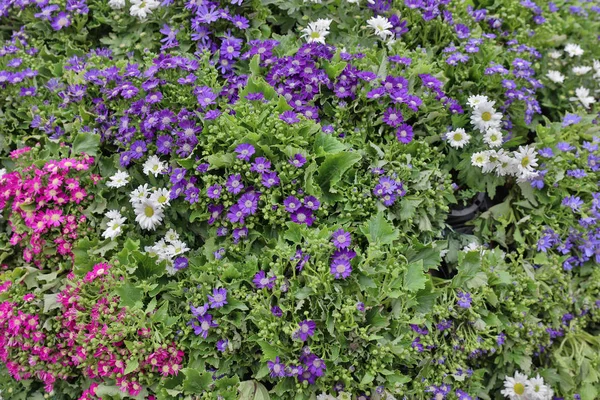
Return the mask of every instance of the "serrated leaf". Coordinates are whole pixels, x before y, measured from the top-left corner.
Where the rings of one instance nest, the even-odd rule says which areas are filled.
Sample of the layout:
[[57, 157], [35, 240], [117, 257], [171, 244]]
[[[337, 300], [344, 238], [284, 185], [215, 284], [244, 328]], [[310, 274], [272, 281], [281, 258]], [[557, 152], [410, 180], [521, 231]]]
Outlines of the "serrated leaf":
[[399, 234], [398, 230], [394, 228], [392, 224], [388, 222], [383, 213], [384, 212], [380, 212], [361, 227], [361, 232], [366, 236], [370, 243], [389, 244], [398, 238]]
[[183, 390], [188, 393], [199, 394], [207, 390], [212, 382], [212, 375], [207, 372], [200, 374], [196, 369], [190, 368], [185, 368], [181, 370], [185, 374], [185, 378], [183, 382]]
[[315, 178], [316, 183], [326, 192], [330, 192], [333, 187], [340, 181], [346, 171], [361, 159], [361, 155], [355, 152], [342, 152], [332, 155], [328, 155], [318, 169]]
[[100, 143], [100, 135], [92, 133], [86, 132], [79, 132], [75, 137], [73, 141], [72, 149], [73, 153], [77, 154], [84, 153], [91, 156], [97, 156]]
[[139, 367], [139, 363], [137, 359], [127, 360], [127, 365], [124, 371], [125, 376], [126, 375], [134, 371]]
[[416, 262], [408, 265], [407, 270], [404, 276], [404, 281], [403, 285], [405, 289], [411, 292], [415, 292], [425, 288], [425, 284], [427, 280], [427, 277], [423, 270], [423, 262], [424, 261], [420, 260]]
[[143, 299], [143, 294], [142, 290], [134, 286], [129, 283], [127, 283], [121, 286], [116, 289], [117, 296], [118, 294], [120, 298], [120, 305], [127, 307], [133, 307], [139, 302], [141, 303], [142, 297]]

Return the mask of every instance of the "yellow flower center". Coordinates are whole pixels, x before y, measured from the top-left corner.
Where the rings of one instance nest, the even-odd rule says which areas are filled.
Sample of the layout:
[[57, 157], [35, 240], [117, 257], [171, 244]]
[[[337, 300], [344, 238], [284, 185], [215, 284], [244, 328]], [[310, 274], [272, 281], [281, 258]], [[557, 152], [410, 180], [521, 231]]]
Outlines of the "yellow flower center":
[[154, 214], [154, 209], [150, 206], [146, 206], [144, 210], [145, 215], [148, 217], [152, 217]]
[[516, 383], [514, 386], [514, 392], [519, 395], [520, 395], [524, 394], [525, 390], [525, 386], [521, 383]]
[[455, 133], [453, 136], [454, 141], [461, 141], [462, 139], [463, 138], [461, 133]]
[[521, 160], [521, 164], [523, 167], [527, 167], [529, 165], [530, 161], [528, 156], [526, 156]]
[[491, 120], [492, 119], [492, 115], [491, 113], [486, 111], [487, 112], [483, 112], [481, 116], [482, 120], [487, 122]]

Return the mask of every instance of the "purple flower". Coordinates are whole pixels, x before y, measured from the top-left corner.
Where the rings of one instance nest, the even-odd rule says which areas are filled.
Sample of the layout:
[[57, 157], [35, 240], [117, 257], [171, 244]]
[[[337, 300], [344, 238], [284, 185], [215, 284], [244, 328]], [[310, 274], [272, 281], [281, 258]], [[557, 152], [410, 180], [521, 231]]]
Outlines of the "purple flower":
[[289, 110], [284, 112], [279, 116], [280, 119], [288, 124], [291, 124], [299, 122], [299, 120], [297, 116], [297, 114], [292, 111]]
[[271, 311], [272, 315], [279, 318], [280, 317], [283, 315], [283, 312], [280, 307], [276, 306], [272, 306], [274, 307], [271, 307]]
[[550, 158], [554, 156], [552, 149], [548, 147], [541, 149], [538, 152], [538, 154], [542, 157], [546, 158]]
[[470, 308], [472, 300], [471, 296], [469, 293], [460, 291], [457, 295], [457, 303], [459, 307], [464, 308]]
[[351, 243], [351, 237], [350, 233], [343, 230], [344, 229], [340, 229], [336, 231], [335, 231], [332, 236], [332, 242], [337, 249], [343, 249], [348, 248]]
[[191, 325], [196, 335], [202, 335], [202, 337], [206, 339], [208, 335], [210, 328], [216, 327], [219, 325], [213, 321], [211, 314], [206, 314], [197, 318], [197, 320], [192, 321]]
[[237, 203], [242, 212], [246, 215], [251, 215], [255, 214], [257, 210], [258, 198], [259, 198], [255, 192], [248, 192], [241, 196]]
[[303, 206], [299, 208], [298, 209], [298, 210], [291, 214], [291, 220], [296, 223], [299, 224], [307, 224], [305, 225], [310, 226], [313, 224], [314, 220], [313, 215], [311, 210]]
[[349, 260], [342, 258], [335, 258], [331, 260], [330, 269], [330, 274], [334, 275], [335, 279], [344, 279], [348, 277], [352, 271], [352, 268], [350, 264]]
[[220, 198], [222, 187], [221, 185], [215, 184], [216, 185], [212, 185], [207, 188], [207, 197], [211, 199], [216, 199]]
[[286, 368], [284, 364], [280, 362], [280, 358], [276, 357], [274, 361], [268, 361], [267, 364], [270, 371], [270, 375], [272, 378], [281, 377], [285, 377], [285, 368]]
[[239, 205], [238, 204], [234, 204], [229, 210], [227, 217], [228, 220], [233, 223], [237, 223], [244, 224], [245, 217], [246, 215]]
[[241, 175], [239, 174], [233, 174], [235, 175], [230, 175], [227, 181], [226, 186], [227, 191], [231, 193], [236, 194], [240, 193], [244, 186], [241, 180]]
[[286, 210], [290, 213], [297, 211], [301, 206], [301, 202], [296, 197], [292, 196], [288, 196], [284, 201], [284, 205]]
[[253, 281], [254, 285], [259, 289], [267, 288], [268, 289], [273, 289], [276, 278], [275, 276], [269, 277], [266, 275], [265, 271], [260, 271], [254, 275]]
[[254, 172], [261, 173], [268, 172], [271, 167], [271, 162], [267, 159], [263, 157], [258, 157], [251, 166], [250, 170]]
[[581, 121], [581, 117], [579, 115], [575, 114], [567, 113], [564, 117], [562, 123], [563, 128], [564, 127], [568, 127], [567, 126], [579, 123]]
[[224, 288], [215, 288], [217, 289], [213, 289], [213, 293], [212, 296], [208, 294], [208, 298], [210, 305], [210, 307], [214, 309], [223, 307], [227, 302], [226, 297], [227, 299], [227, 290]]
[[235, 150], [236, 153], [238, 153], [237, 158], [242, 160], [245, 161], [249, 161], [251, 157], [255, 152], [255, 147], [249, 144], [240, 144]]
[[202, 108], [206, 108], [210, 105], [214, 104], [217, 97], [213, 92], [211, 88], [206, 86], [202, 86], [204, 87], [199, 87], [195, 88], [194, 93], [196, 95], [198, 103]]
[[400, 125], [401, 125], [404, 120], [403, 116], [400, 110], [399, 110], [395, 108], [389, 108], [384, 112], [383, 121], [383, 122], [392, 127], [396, 127]]
[[64, 12], [59, 12], [53, 20], [52, 19], [51, 25], [54, 30], [58, 31], [71, 25], [71, 20], [70, 15]]
[[177, 168], [173, 170], [173, 171], [170, 178], [171, 183], [176, 184], [184, 180], [186, 172], [186, 168]]
[[304, 359], [304, 363], [310, 373], [317, 377], [323, 376], [325, 372], [326, 368], [325, 362], [314, 354], [310, 354]]
[[403, 124], [397, 128], [396, 135], [398, 141], [404, 144], [407, 144], [411, 142], [413, 137], [413, 129], [410, 125], [404, 124]]
[[195, 307], [192, 305], [190, 305], [190, 309], [191, 313], [194, 317], [198, 318], [205, 315], [208, 311], [209, 309], [209, 305], [207, 304], [205, 304], [199, 307]]
[[302, 167], [306, 162], [306, 158], [303, 155], [298, 153], [299, 154], [295, 154], [289, 161], [292, 165], [298, 168]]
[[186, 257], [180, 256], [181, 257], [177, 257], [174, 261], [174, 265], [173, 266], [175, 270], [180, 270], [184, 269], [188, 267], [188, 260]]
[[208, 222], [209, 225], [212, 225], [220, 215], [224, 209], [223, 205], [219, 205], [209, 204], [208, 207], [208, 211], [210, 215]]
[[562, 204], [564, 206], [570, 207], [573, 211], [579, 211], [580, 207], [585, 203], [578, 197], [574, 196], [568, 196], [563, 199]]
[[295, 332], [295, 336], [301, 340], [306, 341], [309, 337], [313, 336], [315, 332], [316, 324], [314, 321], [310, 320], [305, 320], [299, 323], [299, 329]]
[[459, 24], [455, 25], [455, 30], [459, 39], [465, 39], [469, 37], [470, 35], [470, 31], [468, 27], [462, 24]]
[[452, 327], [452, 320], [445, 320], [445, 319], [436, 324], [436, 326], [437, 330], [441, 332], [448, 329]]
[[365, 304], [362, 302], [358, 302], [356, 305], [356, 309], [360, 312], [364, 312], [365, 310]]
[[219, 352], [225, 352], [227, 349], [228, 344], [228, 340], [226, 339], [222, 339], [217, 342], [216, 347]]
[[268, 188], [279, 185], [280, 181], [280, 180], [276, 172], [270, 172], [266, 173], [263, 173], [261, 177], [261, 181], [264, 186]]
[[497, 336], [496, 341], [498, 346], [500, 346], [505, 343], [506, 336], [507, 335], [502, 332]]

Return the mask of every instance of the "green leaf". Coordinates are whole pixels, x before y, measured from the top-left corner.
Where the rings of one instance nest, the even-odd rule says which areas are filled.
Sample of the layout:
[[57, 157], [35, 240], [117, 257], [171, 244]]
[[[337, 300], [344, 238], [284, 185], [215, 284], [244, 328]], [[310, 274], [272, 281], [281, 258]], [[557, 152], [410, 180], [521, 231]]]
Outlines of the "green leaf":
[[478, 251], [472, 251], [467, 253], [459, 253], [458, 265], [457, 267], [458, 273], [452, 280], [452, 286], [456, 288], [462, 288], [468, 282], [474, 278], [481, 269], [481, 260], [480, 255]]
[[207, 390], [209, 386], [212, 382], [212, 375], [207, 372], [200, 374], [196, 369], [190, 368], [181, 369], [186, 376], [183, 382], [183, 390], [189, 393], [198, 394], [202, 393]]
[[404, 221], [414, 217], [416, 209], [422, 202], [424, 200], [415, 198], [407, 197], [403, 197], [400, 203], [400, 213], [399, 215], [401, 220]]
[[345, 172], [361, 159], [361, 155], [355, 152], [343, 152], [326, 156], [324, 162], [319, 166], [315, 180], [322, 190], [328, 192], [335, 192], [332, 188], [340, 181]]
[[331, 135], [320, 132], [316, 136], [313, 148], [317, 157], [325, 156], [328, 154], [333, 154], [341, 152], [346, 150], [346, 146], [341, 142], [337, 139]]
[[360, 383], [360, 385], [367, 385], [371, 383], [374, 379], [374, 375], [370, 374], [372, 373], [367, 372], [363, 377]]
[[366, 236], [370, 243], [390, 244], [399, 237], [399, 231], [393, 227], [387, 220], [382, 212], [380, 212], [361, 227], [361, 232]]
[[97, 155], [100, 143], [100, 135], [86, 132], [79, 132], [75, 137], [73, 141], [72, 150], [74, 154], [84, 153], [88, 155], [93, 156]]
[[427, 277], [423, 270], [423, 262], [424, 261], [420, 260], [416, 262], [408, 265], [407, 270], [404, 276], [404, 283], [403, 285], [405, 289], [411, 292], [415, 292], [425, 288], [425, 284], [427, 280]]
[[262, 360], [265, 361], [271, 361], [275, 359], [280, 353], [280, 351], [275, 347], [265, 341], [259, 340], [261, 341], [257, 341], [257, 343], [261, 348], [263, 355]]
[[253, 380], [251, 381], [246, 381], [240, 382], [239, 389], [239, 400], [271, 400], [267, 389], [261, 384]]
[[120, 305], [127, 307], [134, 307], [139, 301], [140, 305], [143, 297], [143, 293], [142, 290], [134, 286], [129, 283], [127, 283], [121, 286], [116, 289], [117, 296], [118, 294], [120, 298]]
[[124, 374], [126, 375], [134, 371], [139, 367], [139, 363], [137, 359], [131, 359], [133, 360], [129, 360], [127, 363], [126, 369], [124, 370]]
[[61, 304], [57, 302], [57, 297], [58, 293], [55, 293], [51, 294], [45, 294], [44, 297], [44, 306], [43, 310], [45, 314], [46, 313], [51, 310], [53, 309], [60, 308]]
[[587, 383], [589, 384], [584, 384], [580, 392], [581, 399], [584, 400], [597, 400], [598, 390], [595, 385], [591, 384]]
[[132, 254], [136, 262], [137, 266], [134, 273], [135, 276], [142, 280], [147, 280], [153, 277], [159, 277], [163, 275], [165, 271], [165, 262], [161, 261], [144, 253], [137, 251], [133, 251]]

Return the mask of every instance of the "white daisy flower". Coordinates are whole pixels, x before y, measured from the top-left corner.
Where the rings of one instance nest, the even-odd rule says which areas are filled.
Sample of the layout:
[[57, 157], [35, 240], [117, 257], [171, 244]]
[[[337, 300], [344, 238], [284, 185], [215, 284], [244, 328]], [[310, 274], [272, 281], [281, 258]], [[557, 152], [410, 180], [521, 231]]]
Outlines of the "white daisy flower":
[[378, 16], [370, 18], [367, 22], [367, 25], [372, 28], [375, 32], [375, 34], [383, 39], [393, 36], [391, 30], [390, 30], [393, 26], [388, 19], [382, 16]]
[[567, 44], [564, 49], [570, 57], [581, 56], [584, 52], [584, 51], [579, 45], [575, 44]]
[[532, 172], [537, 165], [537, 156], [535, 148], [528, 146], [520, 146], [518, 150], [513, 152], [517, 165], [520, 171], [526, 170]]
[[122, 232], [122, 228], [126, 219], [127, 218], [116, 218], [118, 219], [113, 219], [107, 223], [107, 228], [102, 234], [102, 236], [106, 239], [110, 238], [111, 240], [119, 236]]
[[325, 30], [322, 23], [314, 22], [310, 22], [307, 27], [301, 30], [302, 34], [303, 33], [301, 37], [305, 37], [308, 43], [318, 43], [325, 44], [325, 37], [329, 34], [328, 25]]
[[170, 261], [166, 263], [165, 270], [168, 275], [171, 276], [175, 275], [177, 271], [174, 267], [174, 264]]
[[500, 393], [511, 400], [527, 399], [527, 393], [526, 386], [528, 382], [527, 376], [517, 371], [513, 377], [506, 377], [504, 383], [504, 388]]
[[190, 249], [185, 242], [179, 240], [175, 240], [169, 247], [169, 252], [174, 256], [176, 256], [184, 253], [189, 251]]
[[482, 132], [484, 132], [491, 128], [499, 128], [501, 123], [502, 115], [501, 113], [497, 112], [493, 106], [495, 102], [491, 102], [483, 102], [479, 104], [475, 107], [471, 116], [471, 121], [472, 125]]
[[134, 205], [134, 211], [136, 214], [136, 220], [139, 224], [142, 229], [151, 230], [155, 230], [157, 226], [161, 223], [164, 216], [161, 206], [156, 202], [152, 201], [148, 199], [143, 200]]
[[512, 157], [508, 154], [503, 152], [497, 154], [497, 159], [495, 171], [498, 176], [514, 175], [519, 172], [518, 163], [516, 159]]
[[569, 100], [575, 102], [579, 101], [585, 108], [589, 108], [591, 104], [596, 102], [595, 98], [594, 97], [589, 95], [590, 93], [589, 89], [588, 89], [584, 87], [580, 87], [575, 90], [576, 97], [570, 97]]
[[549, 70], [546, 76], [548, 79], [555, 83], [563, 83], [565, 78], [565, 76], [558, 71], [553, 70]]
[[491, 172], [495, 169], [496, 169], [499, 164], [500, 166], [500, 159], [504, 154], [504, 149], [497, 150], [499, 151], [493, 150], [485, 151], [484, 153], [486, 154], [488, 161], [487, 163], [483, 165], [482, 170], [483, 173], [487, 173]]
[[148, 15], [152, 14], [152, 11], [160, 6], [160, 2], [153, 0], [131, 0], [130, 15], [136, 17], [140, 19], [145, 19]]
[[151, 173], [156, 177], [165, 170], [167, 166], [164, 162], [160, 161], [159, 156], [153, 155], [144, 162], [143, 167], [143, 171], [148, 177]]
[[529, 379], [526, 385], [526, 389], [529, 395], [532, 400], [550, 400], [553, 396], [553, 390], [545, 384], [543, 378], [539, 374], [534, 378]]
[[561, 58], [562, 54], [563, 53], [559, 50], [553, 50], [555, 51], [551, 51], [548, 55], [550, 55], [548, 56], [554, 59], [558, 59]]
[[122, 9], [125, 5], [126, 4], [125, 0], [109, 0], [108, 5], [113, 9]]
[[148, 188], [148, 184], [146, 184], [138, 186], [138, 188], [131, 192], [130, 197], [130, 201], [132, 204], [141, 202], [142, 201], [147, 199], [150, 194], [150, 189]]
[[482, 167], [488, 163], [489, 163], [489, 155], [485, 152], [475, 152], [471, 157], [471, 163], [473, 166]]
[[461, 148], [470, 142], [470, 137], [463, 128], [457, 128], [456, 130], [448, 132], [446, 135], [446, 139], [448, 140], [450, 146], [454, 148]]
[[165, 235], [165, 240], [169, 243], [171, 243], [179, 240], [180, 238], [179, 234], [174, 230], [173, 229], [169, 229]]
[[579, 76], [584, 75], [592, 70], [592, 67], [586, 66], [577, 66], [579, 67], [574, 67], [573, 66], [572, 71], [574, 74]]
[[483, 139], [485, 143], [489, 145], [490, 147], [495, 148], [502, 146], [503, 142], [503, 137], [501, 131], [498, 129], [493, 128], [488, 130], [485, 134]]
[[119, 188], [124, 186], [128, 183], [130, 178], [129, 174], [125, 171], [117, 171], [114, 175], [109, 178], [109, 182], [106, 183], [106, 186], [113, 188]]
[[118, 210], [110, 210], [104, 214], [108, 218], [112, 220], [114, 219], [118, 219], [123, 218], [121, 214]]
[[7, 170], [4, 168], [0, 168], [0, 178], [1, 178], [5, 175], [7, 174]]
[[476, 108], [479, 104], [489, 102], [489, 100], [487, 96], [483, 95], [473, 95], [468, 98], [467, 104], [472, 108]]
[[314, 22], [317, 28], [318, 28], [325, 31], [329, 31], [332, 20], [330, 19], [320, 19], [322, 18], [318, 19]]
[[169, 205], [170, 201], [170, 192], [167, 188], [163, 188], [161, 189], [157, 189], [150, 195], [150, 199], [158, 204], [162, 207]]

